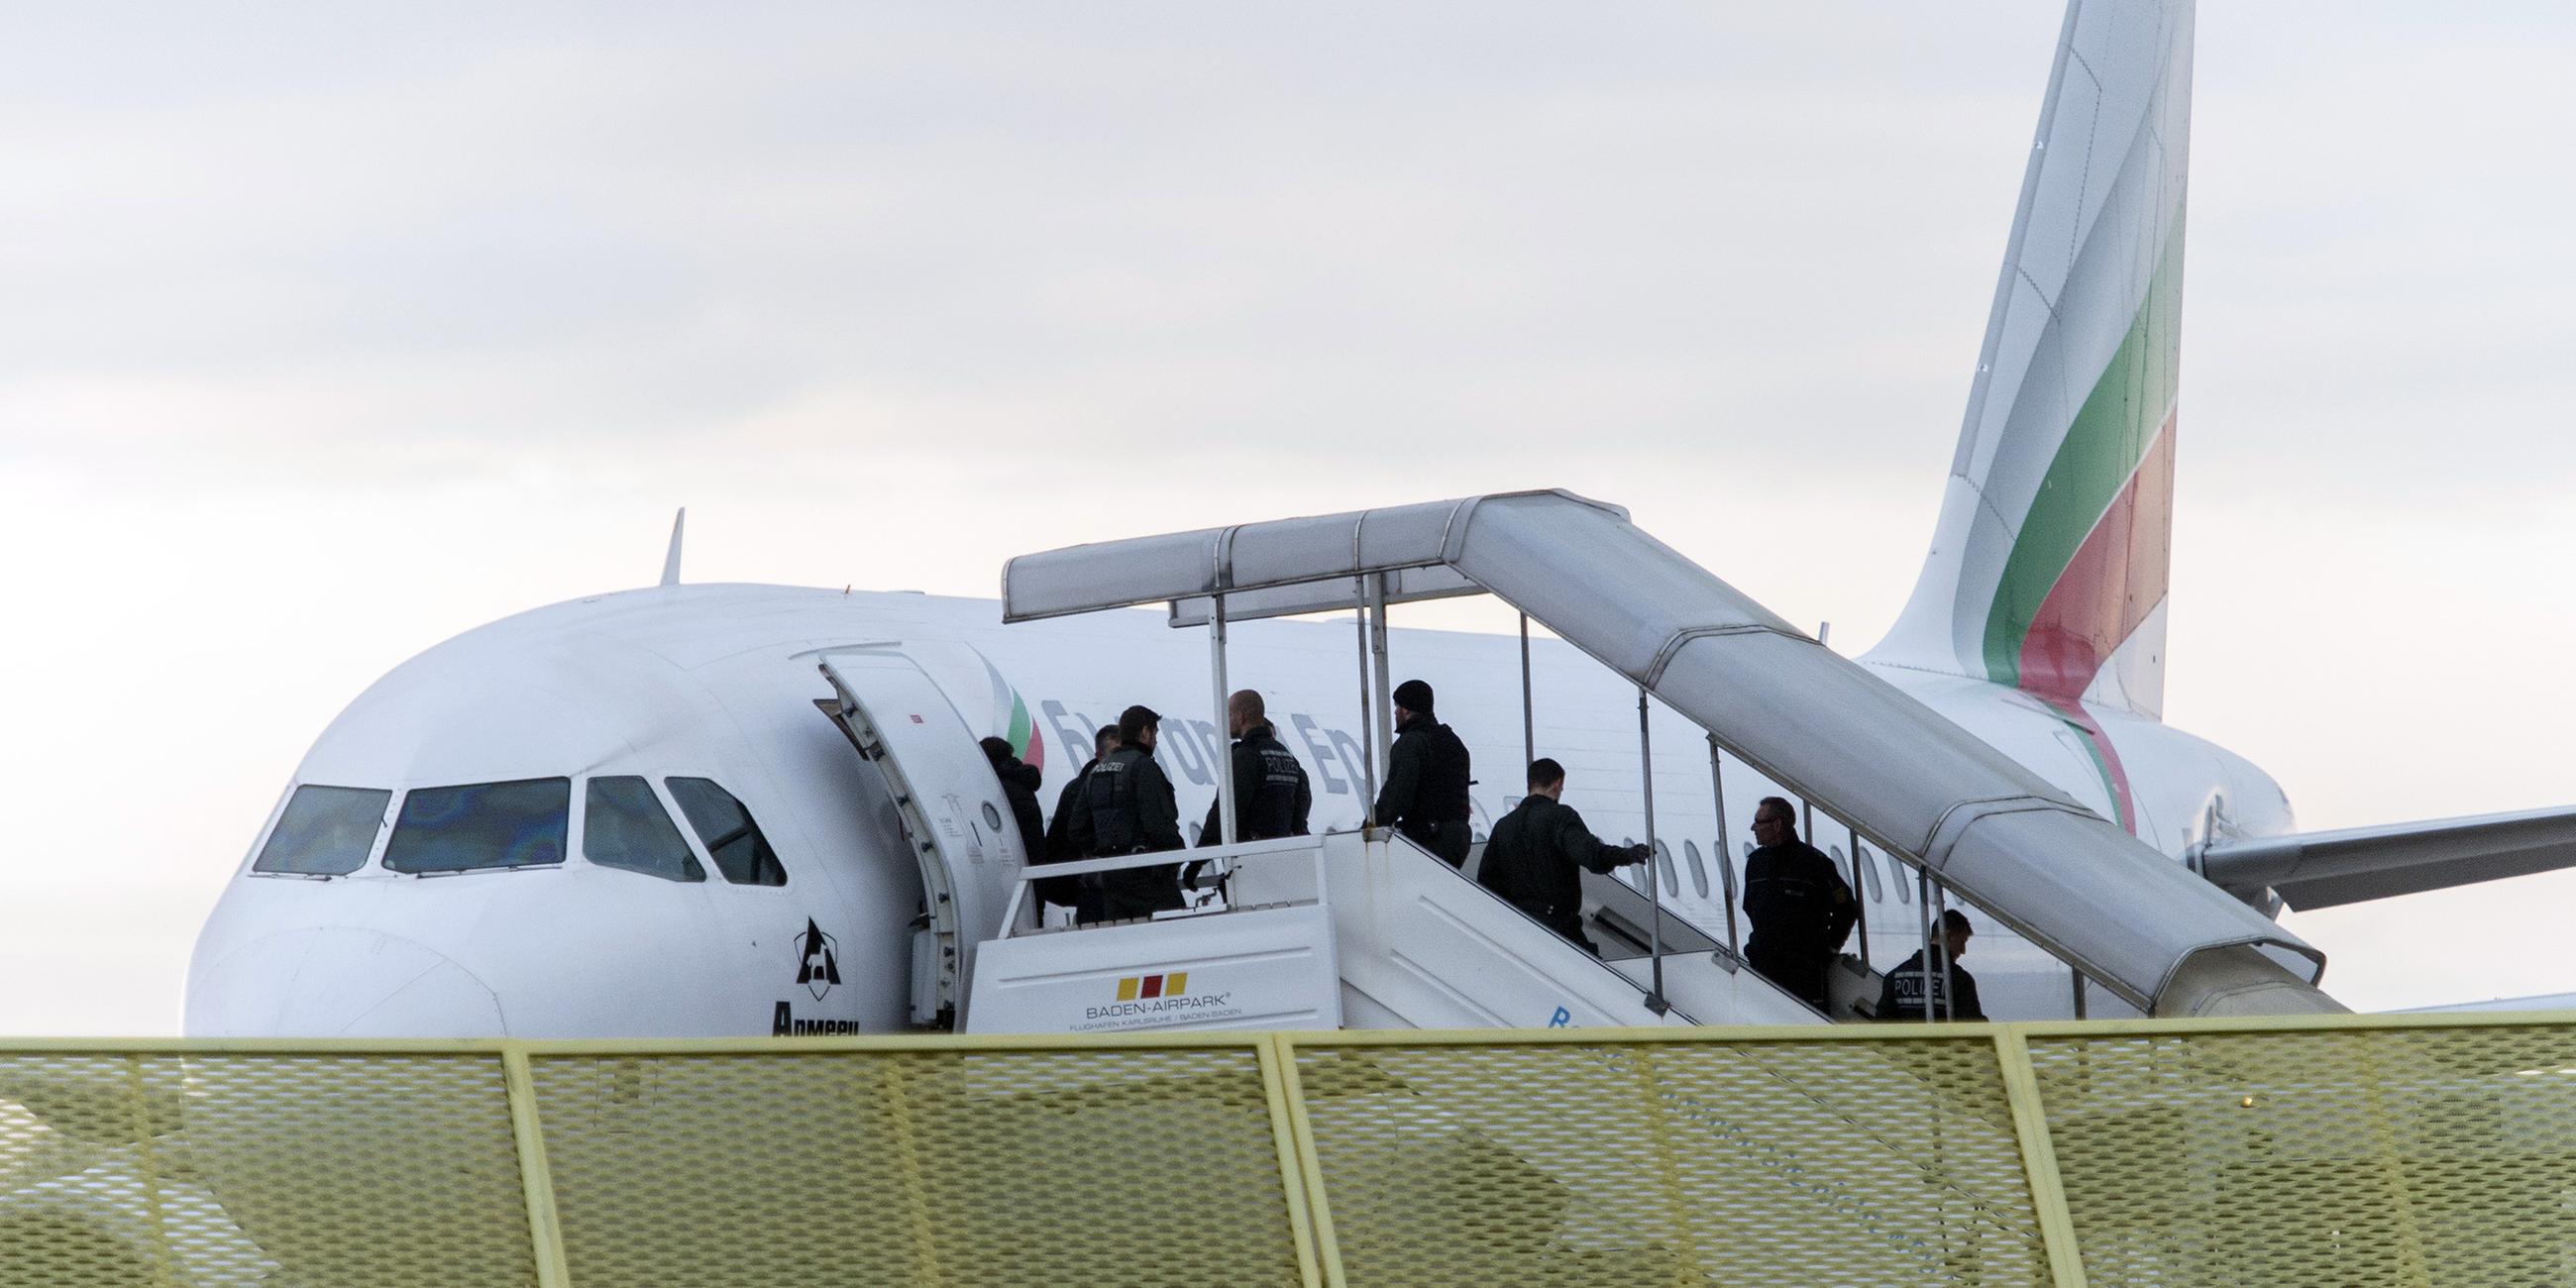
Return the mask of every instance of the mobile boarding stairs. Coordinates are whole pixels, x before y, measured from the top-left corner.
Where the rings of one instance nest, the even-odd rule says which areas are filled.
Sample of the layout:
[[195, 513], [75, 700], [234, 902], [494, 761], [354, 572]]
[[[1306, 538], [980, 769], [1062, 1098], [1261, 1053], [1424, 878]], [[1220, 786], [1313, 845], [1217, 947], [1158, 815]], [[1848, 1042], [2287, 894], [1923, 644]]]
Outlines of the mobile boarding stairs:
[[[1386, 611], [1389, 604], [1490, 592], [1639, 687], [1642, 744], [1647, 693], [1706, 731], [1711, 742], [1947, 890], [1956, 891], [2128, 1004], [2155, 1016], [2321, 1013], [2343, 1009], [2313, 987], [2323, 956], [2275, 923], [2061, 794], [2028, 770], [1792, 626], [1630, 523], [1624, 510], [1559, 491], [1504, 494], [1130, 539], [1017, 556], [1003, 573], [1006, 622], [1167, 603], [1173, 625], [1210, 630], [1212, 696], [1222, 712], [1229, 621], [1358, 609], [1364, 718], [1389, 710]], [[1587, 877], [1587, 916], [1607, 961], [1568, 942], [1387, 829], [1237, 843], [1230, 774], [1217, 773], [1224, 846], [1188, 852], [1043, 866], [1048, 877], [1205, 858], [1232, 875], [1218, 911], [1080, 928], [1032, 929], [1026, 875], [997, 935], [971, 945], [961, 1027], [986, 1032], [1104, 1032], [1170, 1028], [1509, 1027], [1823, 1023], [1827, 1018], [1750, 971], [1724, 944], [1655, 905], [1652, 892]], [[1392, 731], [1363, 729], [1376, 777]], [[1838, 982], [1836, 1004], [1868, 987], [1863, 978]], [[1647, 841], [1653, 843], [1652, 773], [1647, 774]], [[1643, 930], [1644, 956], [1615, 947]]]

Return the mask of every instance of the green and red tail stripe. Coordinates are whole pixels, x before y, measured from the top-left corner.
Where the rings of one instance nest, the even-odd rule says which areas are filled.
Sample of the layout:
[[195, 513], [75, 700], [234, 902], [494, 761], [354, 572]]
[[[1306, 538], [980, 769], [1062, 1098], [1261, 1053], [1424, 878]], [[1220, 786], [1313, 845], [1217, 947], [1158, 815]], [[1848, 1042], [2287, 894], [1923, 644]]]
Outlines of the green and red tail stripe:
[[2079, 699], [2111, 656], [2167, 595], [2176, 407], [2180, 253], [2178, 231], [2126, 336], [2072, 420], [2016, 533], [1984, 625], [1984, 659], [1987, 678], [2049, 696]]
[[2133, 324], [2064, 435], [2015, 538], [1985, 624], [1984, 659], [1987, 677], [2037, 695], [2081, 737], [2125, 827], [2135, 831], [2135, 806], [2125, 768], [2108, 736], [2080, 702], [2113, 656], [2167, 597], [2175, 457], [2180, 245], [2179, 227]]

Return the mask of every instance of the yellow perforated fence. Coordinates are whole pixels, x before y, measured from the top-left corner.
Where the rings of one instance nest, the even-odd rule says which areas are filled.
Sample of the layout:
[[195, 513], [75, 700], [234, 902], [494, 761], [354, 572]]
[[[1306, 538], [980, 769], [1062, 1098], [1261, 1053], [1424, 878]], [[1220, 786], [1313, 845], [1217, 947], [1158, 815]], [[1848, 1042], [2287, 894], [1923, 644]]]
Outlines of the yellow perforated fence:
[[324, 1286], [1043, 1285], [2523, 1285], [2576, 1283], [2576, 1017], [2483, 1015], [2253, 1022], [1530, 1033], [1187, 1034], [1108, 1039], [912, 1038], [683, 1043], [0, 1043], [0, 1285]]

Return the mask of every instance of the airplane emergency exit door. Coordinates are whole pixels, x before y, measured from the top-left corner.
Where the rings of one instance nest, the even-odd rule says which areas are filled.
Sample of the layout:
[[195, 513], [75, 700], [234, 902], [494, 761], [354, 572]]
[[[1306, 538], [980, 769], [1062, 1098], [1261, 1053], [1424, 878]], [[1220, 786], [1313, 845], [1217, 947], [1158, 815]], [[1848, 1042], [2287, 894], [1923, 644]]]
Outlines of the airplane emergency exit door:
[[879, 771], [921, 872], [934, 947], [929, 968], [935, 975], [937, 1007], [964, 1029], [976, 944], [998, 936], [1021, 868], [1027, 859], [1011, 808], [974, 732], [931, 678], [899, 651], [830, 652], [819, 660], [836, 696], [816, 703], [841, 726], [860, 755]]

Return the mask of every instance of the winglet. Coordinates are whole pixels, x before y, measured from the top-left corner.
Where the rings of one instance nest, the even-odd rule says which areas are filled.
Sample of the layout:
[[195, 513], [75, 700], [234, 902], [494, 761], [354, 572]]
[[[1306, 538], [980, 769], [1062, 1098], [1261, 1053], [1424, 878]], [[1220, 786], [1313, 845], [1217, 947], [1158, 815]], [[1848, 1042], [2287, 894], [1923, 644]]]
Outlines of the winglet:
[[667, 552], [659, 585], [664, 587], [679, 586], [686, 509], [682, 506], [675, 515]]

